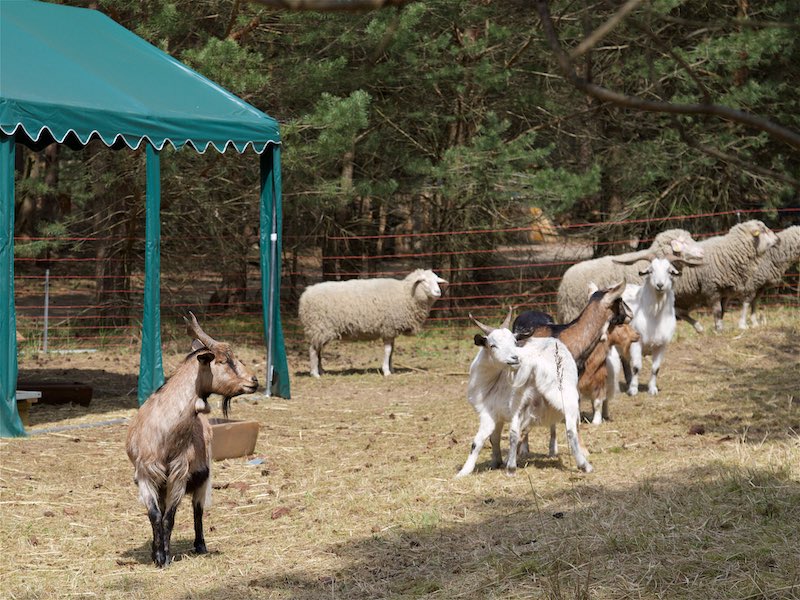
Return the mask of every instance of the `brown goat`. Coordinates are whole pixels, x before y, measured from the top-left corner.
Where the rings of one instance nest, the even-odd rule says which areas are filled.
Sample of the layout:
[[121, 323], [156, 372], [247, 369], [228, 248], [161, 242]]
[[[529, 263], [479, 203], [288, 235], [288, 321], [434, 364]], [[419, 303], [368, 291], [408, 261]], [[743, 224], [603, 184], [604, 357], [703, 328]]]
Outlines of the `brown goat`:
[[630, 347], [633, 342], [639, 341], [640, 337], [638, 333], [631, 325], [623, 323], [611, 325], [608, 330], [607, 335], [597, 344], [585, 363], [585, 369], [579, 380], [579, 389], [581, 397], [590, 399], [594, 411], [592, 423], [598, 425], [604, 420], [609, 420], [608, 406], [609, 400], [615, 395], [617, 382], [614, 376], [615, 370], [607, 368], [607, 361], [609, 352], [612, 347], [616, 347], [621, 357], [628, 357], [630, 353]]
[[[549, 315], [536, 311], [525, 311], [515, 319], [512, 330], [520, 341], [532, 337], [556, 337], [566, 346], [575, 360], [579, 375], [583, 377], [587, 360], [605, 335], [611, 326], [622, 324], [631, 319], [632, 315], [631, 310], [621, 298], [626, 285], [624, 280], [604, 290], [598, 290], [591, 293], [588, 303], [579, 316], [568, 324], [554, 324]], [[551, 429], [550, 449], [552, 455], [556, 446], [554, 425]], [[527, 435], [520, 445], [520, 452], [525, 455], [528, 451]]]
[[254, 392], [258, 386], [257, 378], [235, 357], [230, 346], [215, 340], [203, 332], [194, 315], [190, 312], [191, 320], [185, 318], [188, 333], [193, 339], [192, 350], [168, 381], [148, 398], [131, 421], [126, 439], [126, 451], [134, 467], [134, 481], [139, 489], [139, 498], [147, 509], [153, 532], [152, 559], [161, 568], [170, 562], [170, 542], [176, 510], [184, 495], [192, 492], [195, 531], [194, 550], [198, 553], [206, 553], [202, 522], [204, 508], [210, 504], [211, 480], [211, 427], [204, 413], [210, 412], [207, 397], [213, 393], [223, 395], [223, 412], [227, 413], [230, 397]]

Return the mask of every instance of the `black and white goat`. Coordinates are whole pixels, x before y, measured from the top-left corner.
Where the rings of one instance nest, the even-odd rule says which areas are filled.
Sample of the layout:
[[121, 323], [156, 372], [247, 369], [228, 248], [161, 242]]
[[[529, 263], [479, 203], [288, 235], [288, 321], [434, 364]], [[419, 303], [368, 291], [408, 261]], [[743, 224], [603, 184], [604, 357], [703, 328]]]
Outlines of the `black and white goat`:
[[[480, 451], [488, 438], [492, 447], [492, 467], [497, 469], [502, 463], [500, 440], [504, 424], [509, 423], [509, 449], [506, 464], [507, 473], [516, 471], [518, 443], [532, 425], [540, 425], [554, 428], [559, 421], [565, 422], [568, 445], [579, 469], [586, 472], [594, 470], [582, 451], [577, 427], [579, 418], [578, 375], [574, 360], [564, 344], [555, 338], [532, 338], [520, 348], [509, 326], [512, 317], [510, 311], [500, 328], [491, 328], [470, 317], [483, 334], [475, 334], [474, 343], [481, 348], [471, 364], [467, 393], [467, 397], [479, 416], [480, 423], [468, 457], [457, 477], [468, 475], [474, 470]], [[555, 437], [551, 436], [549, 455], [554, 456], [558, 453]]]

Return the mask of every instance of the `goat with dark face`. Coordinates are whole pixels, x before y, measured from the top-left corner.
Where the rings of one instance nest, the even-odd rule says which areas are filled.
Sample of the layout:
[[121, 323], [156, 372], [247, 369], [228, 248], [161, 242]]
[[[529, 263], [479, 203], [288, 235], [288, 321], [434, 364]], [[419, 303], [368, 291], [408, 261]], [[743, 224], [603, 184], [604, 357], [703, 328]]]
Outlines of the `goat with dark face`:
[[[520, 344], [526, 340], [534, 338], [551, 337], [559, 339], [566, 347], [574, 359], [578, 370], [579, 377], [583, 377], [587, 360], [611, 327], [624, 324], [631, 319], [632, 312], [622, 298], [625, 287], [624, 280], [605, 289], [594, 291], [589, 297], [589, 301], [577, 318], [567, 324], [556, 324], [549, 315], [538, 311], [526, 311], [517, 316], [511, 328]], [[524, 455], [528, 453], [528, 440], [526, 436], [520, 445], [520, 453]], [[551, 427], [551, 447], [555, 445], [555, 427]]]
[[188, 334], [194, 339], [191, 352], [168, 381], [148, 398], [131, 421], [127, 436], [126, 451], [134, 467], [134, 480], [139, 489], [139, 498], [147, 509], [153, 532], [152, 559], [161, 568], [170, 562], [170, 540], [177, 508], [185, 493], [192, 493], [195, 533], [194, 548], [197, 553], [206, 553], [202, 522], [204, 509], [210, 504], [211, 480], [211, 427], [205, 414], [211, 411], [207, 399], [212, 394], [223, 395], [223, 410], [226, 415], [231, 397], [256, 392], [258, 380], [234, 354], [229, 344], [216, 341], [203, 331], [193, 314], [189, 313], [192, 320], [186, 319]]

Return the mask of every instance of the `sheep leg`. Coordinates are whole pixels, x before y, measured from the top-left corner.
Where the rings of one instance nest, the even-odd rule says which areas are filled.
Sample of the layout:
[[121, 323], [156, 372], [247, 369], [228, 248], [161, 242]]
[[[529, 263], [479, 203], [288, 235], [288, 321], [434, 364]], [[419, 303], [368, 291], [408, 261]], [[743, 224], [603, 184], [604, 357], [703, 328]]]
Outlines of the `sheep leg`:
[[384, 376], [389, 376], [392, 372], [392, 359], [394, 342], [394, 338], [383, 338], [384, 348], [384, 358], [382, 368], [382, 372]]
[[316, 346], [312, 344], [309, 348], [310, 370], [310, 374], [312, 377], [319, 378], [322, 371], [322, 363], [321, 354], [322, 346]]
[[550, 458], [558, 456], [558, 446], [556, 434], [556, 428], [555, 424], [550, 426], [550, 435], [548, 455]]
[[676, 307], [676, 317], [679, 319], [684, 320], [688, 323], [694, 328], [697, 333], [702, 333], [704, 330], [703, 326], [689, 314], [689, 311], [685, 309], [681, 309]]
[[631, 363], [632, 372], [631, 375], [631, 380], [629, 384], [627, 393], [631, 396], [637, 395], [639, 390], [638, 378], [642, 363], [642, 348], [640, 342], [633, 342], [630, 347]]
[[715, 330], [720, 333], [723, 329], [723, 325], [724, 307], [721, 298], [717, 298], [712, 301], [711, 306], [714, 318], [715, 326]]
[[748, 329], [747, 318], [748, 312], [750, 308], [751, 304], [747, 300], [743, 300], [742, 305], [741, 314], [738, 325], [739, 329], [744, 330]]
[[663, 359], [666, 349], [666, 345], [662, 346], [654, 347], [652, 357], [651, 375], [648, 387], [648, 393], [651, 395], [657, 395], [659, 391], [657, 387], [656, 382], [661, 363]]
[[[474, 469], [480, 452], [487, 439], [495, 430], [497, 426], [494, 419], [489, 415], [484, 413], [480, 415], [480, 421], [478, 430], [474, 438], [468, 458], [462, 468], [456, 476], [457, 478], [465, 476], [471, 473]], [[499, 440], [497, 447], [499, 453]], [[493, 455], [494, 453], [494, 445], [493, 447]]]
[[759, 296], [754, 296], [751, 301], [751, 313], [750, 317], [752, 325], [755, 327], [762, 325], [766, 325], [766, 317], [762, 311], [759, 318], [757, 311], [757, 304], [759, 300]]

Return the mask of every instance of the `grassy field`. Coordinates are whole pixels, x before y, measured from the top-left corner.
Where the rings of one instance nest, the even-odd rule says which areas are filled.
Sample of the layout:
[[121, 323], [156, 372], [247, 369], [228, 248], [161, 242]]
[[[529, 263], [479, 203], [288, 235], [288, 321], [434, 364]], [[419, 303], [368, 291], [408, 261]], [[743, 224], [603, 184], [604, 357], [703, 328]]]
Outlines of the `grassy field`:
[[[243, 458], [214, 463], [213, 505], [205, 521], [209, 555], [192, 556], [192, 521], [188, 502], [179, 508], [173, 540], [174, 564], [162, 571], [149, 559], [150, 527], [132, 481], [132, 470], [124, 451], [125, 422], [134, 413], [138, 351], [20, 358], [22, 376], [92, 383], [96, 392], [90, 408], [33, 406], [30, 438], [0, 441], [0, 596], [15, 599], [89, 598], [116, 599], [252, 599], [412, 598], [751, 599], [800, 598], [800, 315], [794, 310], [771, 311], [769, 326], [748, 331], [698, 334], [682, 323], [659, 378], [660, 396], [619, 396], [611, 409], [613, 420], [596, 428], [584, 422], [580, 431], [596, 471], [588, 476], [577, 471], [570, 455], [547, 459], [547, 431], [531, 432], [531, 456], [514, 477], [488, 469], [489, 449], [484, 449], [475, 474], [456, 481], [452, 479], [467, 455], [478, 421], [465, 396], [468, 366], [475, 352], [471, 330], [399, 339], [393, 377], [380, 377], [381, 344], [337, 344], [328, 349], [326, 367], [333, 372], [316, 381], [307, 376], [305, 348], [290, 348], [293, 400], [251, 395], [233, 401], [231, 417], [261, 422], [255, 466]], [[243, 348], [238, 354], [263, 375], [264, 357], [258, 348]], [[165, 348], [165, 372], [170, 373], [187, 348]]]

